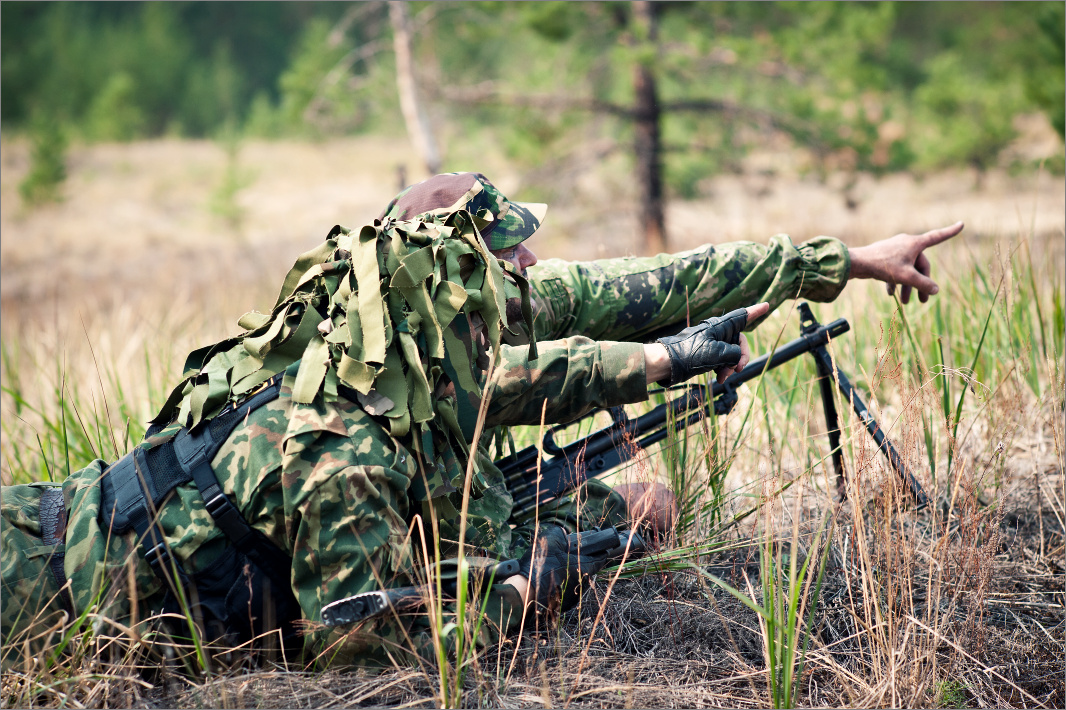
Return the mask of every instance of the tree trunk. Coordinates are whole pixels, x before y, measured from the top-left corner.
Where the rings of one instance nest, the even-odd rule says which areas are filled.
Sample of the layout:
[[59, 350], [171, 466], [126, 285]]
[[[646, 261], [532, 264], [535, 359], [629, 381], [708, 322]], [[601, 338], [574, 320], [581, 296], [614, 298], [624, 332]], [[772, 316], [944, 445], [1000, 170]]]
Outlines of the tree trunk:
[[410, 27], [406, 3], [400, 0], [390, 0], [388, 4], [394, 40], [394, 47], [396, 62], [397, 84], [401, 108], [408, 135], [423, 164], [429, 175], [435, 175], [440, 171], [441, 158], [427, 118], [418, 97], [417, 88], [412, 66]]
[[[644, 252], [652, 254], [666, 251], [667, 245], [664, 217], [662, 170], [662, 153], [660, 129], [661, 113], [653, 64], [639, 61], [634, 65], [635, 117], [635, 145], [636, 175], [638, 188], [640, 228], [644, 238]], [[655, 46], [657, 38], [656, 6], [647, 0], [640, 0], [632, 4], [634, 24], [642, 41], [648, 45]]]

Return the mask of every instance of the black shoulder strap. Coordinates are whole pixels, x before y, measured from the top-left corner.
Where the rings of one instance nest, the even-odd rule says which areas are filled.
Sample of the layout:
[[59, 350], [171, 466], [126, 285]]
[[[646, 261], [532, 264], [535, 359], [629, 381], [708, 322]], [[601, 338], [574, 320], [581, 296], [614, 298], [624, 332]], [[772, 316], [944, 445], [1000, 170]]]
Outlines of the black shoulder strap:
[[[182, 429], [174, 439], [147, 450], [138, 447], [108, 468], [102, 480], [101, 511], [102, 523], [118, 535], [132, 528], [137, 532], [143, 554], [155, 574], [172, 586], [171, 567], [177, 569], [179, 580], [184, 586], [188, 581], [179, 564], [174, 567], [157, 522], [159, 507], [176, 486], [194, 480], [214, 521], [239, 550], [250, 558], [282, 589], [290, 587], [287, 571], [291, 568], [291, 560], [264, 535], [250, 527], [238, 510], [222, 492], [210, 463], [234, 428], [254, 410], [279, 396], [282, 377], [281, 373], [266, 382], [266, 387], [236, 407], [225, 410], [193, 431]], [[282, 581], [281, 570], [286, 572]]]
[[277, 397], [279, 385], [275, 384], [236, 407], [190, 430], [182, 429], [173, 441], [174, 453], [181, 468], [195, 483], [214, 522], [241, 553], [246, 555], [269, 577], [276, 588], [285, 589], [290, 587], [291, 558], [266, 537], [262, 532], [251, 527], [238, 509], [226, 496], [211, 465], [212, 460], [235, 427], [253, 410]]

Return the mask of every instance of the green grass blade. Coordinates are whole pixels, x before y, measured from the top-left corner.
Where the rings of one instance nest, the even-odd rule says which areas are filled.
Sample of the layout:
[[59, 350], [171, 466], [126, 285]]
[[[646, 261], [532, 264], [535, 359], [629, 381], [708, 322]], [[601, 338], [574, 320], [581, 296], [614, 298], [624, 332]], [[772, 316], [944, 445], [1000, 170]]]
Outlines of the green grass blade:
[[[948, 461], [947, 470], [950, 475], [954, 451], [958, 443], [956, 439], [963, 405], [968, 387], [963, 387], [954, 413], [951, 442], [948, 453]], [[975, 373], [977, 364], [982, 350], [1002, 284], [1002, 280], [993, 297], [971, 365], [970, 369], [971, 373]]]

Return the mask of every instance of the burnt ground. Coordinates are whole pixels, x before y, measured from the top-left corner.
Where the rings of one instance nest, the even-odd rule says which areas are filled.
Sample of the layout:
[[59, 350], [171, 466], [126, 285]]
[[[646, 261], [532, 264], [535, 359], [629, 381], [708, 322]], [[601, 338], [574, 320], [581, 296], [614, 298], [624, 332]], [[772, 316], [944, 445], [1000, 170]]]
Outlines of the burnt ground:
[[[904, 513], [892, 528], [895, 535], [870, 535], [869, 567], [855, 550], [854, 527], [841, 513], [813, 623], [814, 637], [795, 701], [800, 706], [1017, 707], [1063, 707], [1066, 703], [1066, 614], [1064, 608], [1063, 528], [1054, 512], [1018, 507], [1000, 512], [988, 508], [971, 510], [969, 528], [960, 517], [942, 521], [931, 513]], [[730, 594], [694, 572], [648, 572], [643, 577], [617, 580], [609, 592], [602, 576], [593, 591], [552, 630], [484, 650], [465, 674], [462, 707], [769, 707], [762, 631], [756, 614]], [[377, 672], [337, 669], [319, 673], [264, 669], [195, 682], [176, 675], [154, 677], [149, 687], [129, 687], [124, 699], [139, 707], [242, 707], [439, 706], [439, 678], [434, 674], [405, 668]], [[760, 600], [758, 548], [752, 547], [705, 562], [703, 569]], [[875, 513], [867, 513], [864, 527], [868, 532], [880, 525]]]

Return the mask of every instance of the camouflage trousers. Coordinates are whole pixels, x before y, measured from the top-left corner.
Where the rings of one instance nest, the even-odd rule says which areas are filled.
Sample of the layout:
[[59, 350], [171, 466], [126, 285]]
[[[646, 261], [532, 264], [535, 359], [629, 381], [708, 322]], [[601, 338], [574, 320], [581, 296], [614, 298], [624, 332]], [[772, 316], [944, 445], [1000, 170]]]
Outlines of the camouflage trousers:
[[42, 494], [53, 484], [3, 486], [0, 490], [0, 572], [2, 576], [2, 596], [0, 600], [0, 639], [2, 643], [2, 664], [5, 669], [35, 656], [55, 642], [69, 618], [60, 588], [50, 565], [54, 555], [63, 553], [65, 544], [46, 544], [42, 537], [40, 507]]
[[[56, 644], [70, 620], [62, 593], [50, 565], [54, 555], [64, 551], [65, 544], [47, 545], [42, 538], [40, 505], [43, 492], [54, 484], [3, 486], [0, 496], [0, 557], [2, 561], [2, 637], [2, 662], [5, 669], [23, 664]], [[401, 629], [383, 618], [361, 641], [348, 637], [345, 649], [331, 660], [362, 665], [386, 664], [401, 657], [415, 664], [433, 656], [433, 639], [424, 619], [408, 619], [410, 626]], [[627, 519], [625, 499], [606, 485], [593, 478], [573, 498], [558, 506], [541, 512], [539, 523], [557, 523], [571, 531], [599, 526], [623, 526]], [[486, 624], [481, 628], [480, 643], [494, 643], [503, 635], [519, 627], [521, 611], [513, 608], [506, 598], [488, 601], [487, 616], [502, 618], [495, 623]], [[527, 548], [535, 525], [528, 523], [515, 529], [513, 556], [521, 556]], [[319, 649], [332, 647], [347, 634], [340, 630], [322, 633]]]

